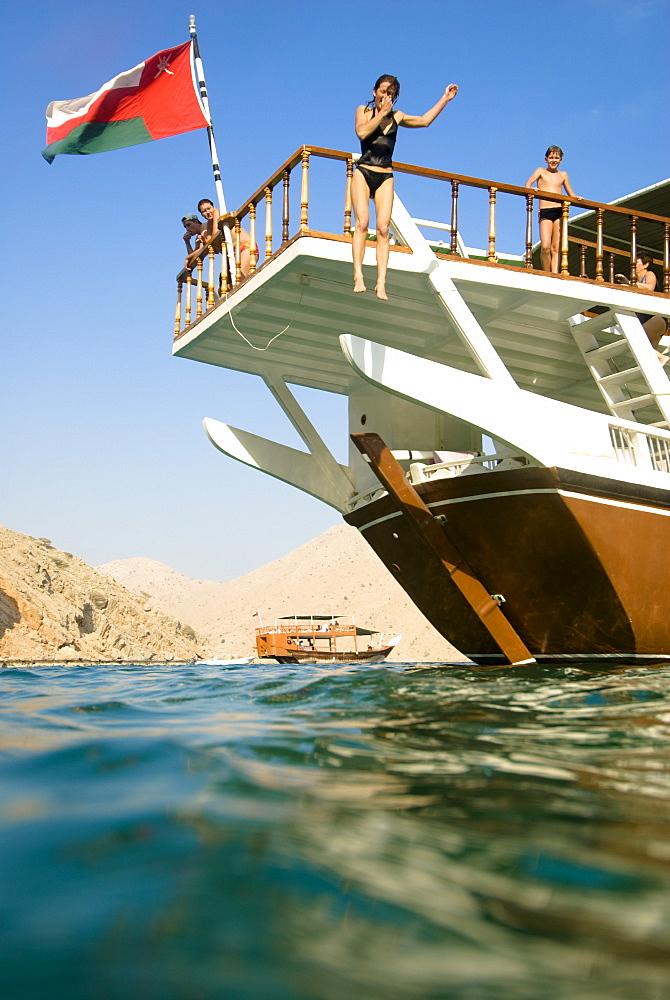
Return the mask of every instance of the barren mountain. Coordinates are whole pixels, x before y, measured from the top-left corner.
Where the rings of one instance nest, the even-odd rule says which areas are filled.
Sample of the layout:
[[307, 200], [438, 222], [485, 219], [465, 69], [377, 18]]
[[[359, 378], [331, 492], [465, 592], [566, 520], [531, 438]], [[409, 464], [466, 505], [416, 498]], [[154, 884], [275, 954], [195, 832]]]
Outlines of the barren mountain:
[[166, 612], [191, 625], [199, 635], [205, 636], [217, 656], [251, 655], [254, 651], [254, 630], [260, 621], [253, 613], [258, 611], [264, 624], [279, 616], [297, 613], [331, 613], [354, 614], [357, 624], [379, 629], [389, 636], [402, 633], [403, 638], [390, 658], [397, 661], [427, 660], [438, 661], [461, 660], [462, 656], [439, 635], [412, 603], [356, 529], [347, 525], [338, 525], [280, 559], [229, 582], [200, 581], [189, 578], [152, 559], [134, 558], [111, 562], [97, 568], [132, 590], [150, 598]]
[[53, 547], [48, 539], [37, 539], [0, 527], [0, 664], [16, 660], [51, 661], [135, 662], [197, 659], [209, 652], [209, 643], [201, 643], [190, 626], [184, 625], [108, 576], [101, 574], [76, 557]]

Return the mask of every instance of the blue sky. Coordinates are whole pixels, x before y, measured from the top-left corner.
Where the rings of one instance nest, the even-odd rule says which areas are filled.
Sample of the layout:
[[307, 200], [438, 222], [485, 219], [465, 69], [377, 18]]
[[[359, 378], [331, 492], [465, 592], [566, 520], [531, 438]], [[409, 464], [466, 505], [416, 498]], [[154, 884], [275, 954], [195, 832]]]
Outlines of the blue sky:
[[[448, 82], [459, 83], [459, 96], [430, 129], [400, 134], [397, 159], [522, 185], [550, 144], [561, 144], [575, 192], [605, 202], [668, 177], [667, 76], [670, 0], [583, 0], [549, 4], [519, 0], [376, 2], [365, 0], [259, 2], [72, 2], [66, 5], [26, 0], [11, 12], [12, 46], [6, 47], [1, 80], [6, 139], [2, 159], [3, 186], [8, 193], [4, 246], [5, 314], [2, 353], [3, 474], [0, 489], [0, 524], [49, 539], [93, 564], [134, 556], [154, 557], [193, 577], [228, 580], [277, 558], [341, 521], [334, 511], [286, 486], [223, 458], [206, 440], [200, 421], [207, 415], [288, 442], [294, 441], [264, 387], [252, 378], [171, 357], [175, 278], [182, 256], [180, 217], [214, 192], [204, 131], [94, 156], [59, 156], [51, 167], [41, 158], [47, 102], [87, 95], [117, 73], [188, 37], [188, 15], [195, 12], [229, 207], [237, 207], [302, 143], [354, 150], [353, 114], [382, 72], [401, 78], [401, 110], [419, 114], [433, 105]], [[347, 437], [342, 400], [303, 394], [315, 423], [343, 459]], [[483, 243], [461, 217], [466, 244]], [[429, 209], [410, 203], [416, 216]]]

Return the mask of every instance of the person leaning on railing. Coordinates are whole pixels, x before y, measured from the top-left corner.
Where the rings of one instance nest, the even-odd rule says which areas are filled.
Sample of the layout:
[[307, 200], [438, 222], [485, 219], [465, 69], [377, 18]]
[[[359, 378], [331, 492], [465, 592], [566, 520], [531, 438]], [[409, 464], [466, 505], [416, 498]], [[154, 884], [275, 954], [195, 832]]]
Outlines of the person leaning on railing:
[[[670, 359], [668, 355], [661, 353], [658, 349], [661, 337], [668, 331], [668, 321], [666, 317], [650, 314], [635, 313], [642, 326], [662, 365], [666, 364]], [[641, 251], [636, 257], [636, 287], [640, 290], [647, 292], [656, 292], [658, 282], [656, 274], [649, 268], [654, 258], [649, 254]], [[615, 281], [626, 284], [632, 284], [626, 275], [616, 274]]]
[[185, 230], [183, 237], [187, 250], [187, 256], [184, 264], [188, 267], [188, 258], [194, 251], [190, 241], [195, 237], [196, 245], [196, 249], [199, 249], [198, 240], [202, 233], [206, 229], [206, 225], [199, 220], [197, 214], [186, 214], [181, 220]]
[[[219, 237], [219, 220], [233, 230], [233, 246], [235, 238], [234, 230], [235, 216], [231, 213], [221, 216], [219, 211], [210, 199], [202, 198], [198, 204], [198, 210], [206, 221], [202, 231], [197, 240], [196, 249], [186, 257], [186, 266], [189, 270], [193, 268], [203, 247], [207, 247]], [[240, 228], [240, 265], [242, 278], [248, 277], [250, 269], [250, 255], [251, 239], [250, 235], [244, 228]], [[235, 284], [235, 275], [231, 274], [231, 283]]]

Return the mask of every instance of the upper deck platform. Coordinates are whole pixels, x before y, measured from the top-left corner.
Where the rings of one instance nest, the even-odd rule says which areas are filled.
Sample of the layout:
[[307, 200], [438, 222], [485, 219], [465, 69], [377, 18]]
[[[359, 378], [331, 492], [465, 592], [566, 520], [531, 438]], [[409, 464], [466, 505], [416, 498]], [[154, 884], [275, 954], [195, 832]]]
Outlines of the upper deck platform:
[[[174, 355], [263, 376], [269, 371], [286, 382], [345, 394], [358, 377], [343, 356], [338, 337], [344, 333], [365, 338], [469, 372], [491, 374], [490, 363], [474, 347], [468, 324], [480, 330], [519, 387], [602, 412], [606, 408], [573, 335], [569, 319], [585, 312], [653, 313], [670, 317], [669, 292], [650, 295], [613, 282], [614, 273], [630, 273], [638, 248], [650, 251], [667, 290], [670, 285], [670, 219], [642, 209], [580, 202], [593, 215], [595, 240], [571, 234], [569, 199], [554, 196], [563, 206], [561, 275], [550, 275], [533, 269], [532, 224], [536, 194], [527, 189], [398, 163], [392, 228], [395, 244], [391, 249], [387, 286], [389, 302], [379, 302], [372, 292], [356, 295], [352, 291], [350, 186], [354, 160], [349, 153], [302, 147], [232, 217], [233, 280], [216, 272], [222, 257], [206, 251], [195, 276], [180, 272]], [[448, 222], [414, 219], [401, 200], [403, 174], [449, 184], [452, 205]], [[327, 160], [333, 179], [323, 190], [327, 200], [340, 183], [344, 202], [344, 233], [310, 228], [310, 188], [315, 163], [320, 167]], [[486, 250], [474, 251], [463, 245], [458, 220], [458, 198], [465, 187], [485, 200], [486, 230], [478, 234], [467, 225], [468, 238], [480, 236]], [[505, 255], [496, 251], [496, 216], [501, 194], [518, 207], [519, 239], [524, 255]], [[264, 253], [260, 263], [252, 252], [251, 273], [245, 278], [240, 269], [239, 230], [242, 223]], [[273, 191], [282, 190], [280, 242], [275, 238]], [[370, 240], [365, 259], [366, 272], [374, 267], [374, 240]], [[290, 175], [297, 169], [300, 175], [299, 199]], [[338, 160], [345, 169], [339, 180], [332, 170]], [[436, 293], [436, 269], [442, 291]], [[628, 226], [628, 245], [622, 235]]]

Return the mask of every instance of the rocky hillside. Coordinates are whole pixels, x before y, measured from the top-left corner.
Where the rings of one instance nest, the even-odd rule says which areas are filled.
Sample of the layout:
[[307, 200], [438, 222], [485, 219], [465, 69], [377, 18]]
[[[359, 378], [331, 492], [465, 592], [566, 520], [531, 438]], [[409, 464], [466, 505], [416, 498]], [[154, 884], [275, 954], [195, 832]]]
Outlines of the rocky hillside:
[[121, 584], [89, 567], [81, 559], [53, 547], [48, 539], [36, 539], [0, 527], [0, 664], [17, 660], [48, 661], [161, 661], [197, 659], [210, 652], [208, 643], [199, 640], [193, 629], [158, 609], [154, 603], [128, 590]]
[[48, 539], [36, 539], [0, 527], [0, 664], [17, 661], [76, 662], [143, 662], [254, 655], [254, 627], [283, 615], [297, 613], [330, 613], [353, 614], [358, 624], [380, 629], [388, 637], [402, 632], [403, 638], [390, 658], [397, 661], [446, 661], [462, 659], [461, 654], [442, 639], [422, 616], [355, 529], [342, 524], [278, 560], [227, 583], [193, 580], [158, 562], [144, 558], [121, 560], [93, 569], [78, 558], [55, 548]]
[[254, 630], [260, 620], [253, 613], [259, 611], [263, 622], [267, 624], [279, 616], [297, 613], [331, 613], [354, 614], [358, 624], [379, 629], [388, 636], [402, 633], [403, 638], [390, 658], [397, 661], [410, 660], [438, 661], [463, 660], [462, 656], [438, 634], [411, 602], [355, 528], [343, 524], [332, 528], [317, 538], [281, 558], [237, 579], [224, 583], [191, 579], [154, 560], [137, 558], [116, 561], [97, 567], [140, 595], [150, 598], [168, 613], [191, 624], [208, 641], [217, 656], [240, 656], [255, 653]]

